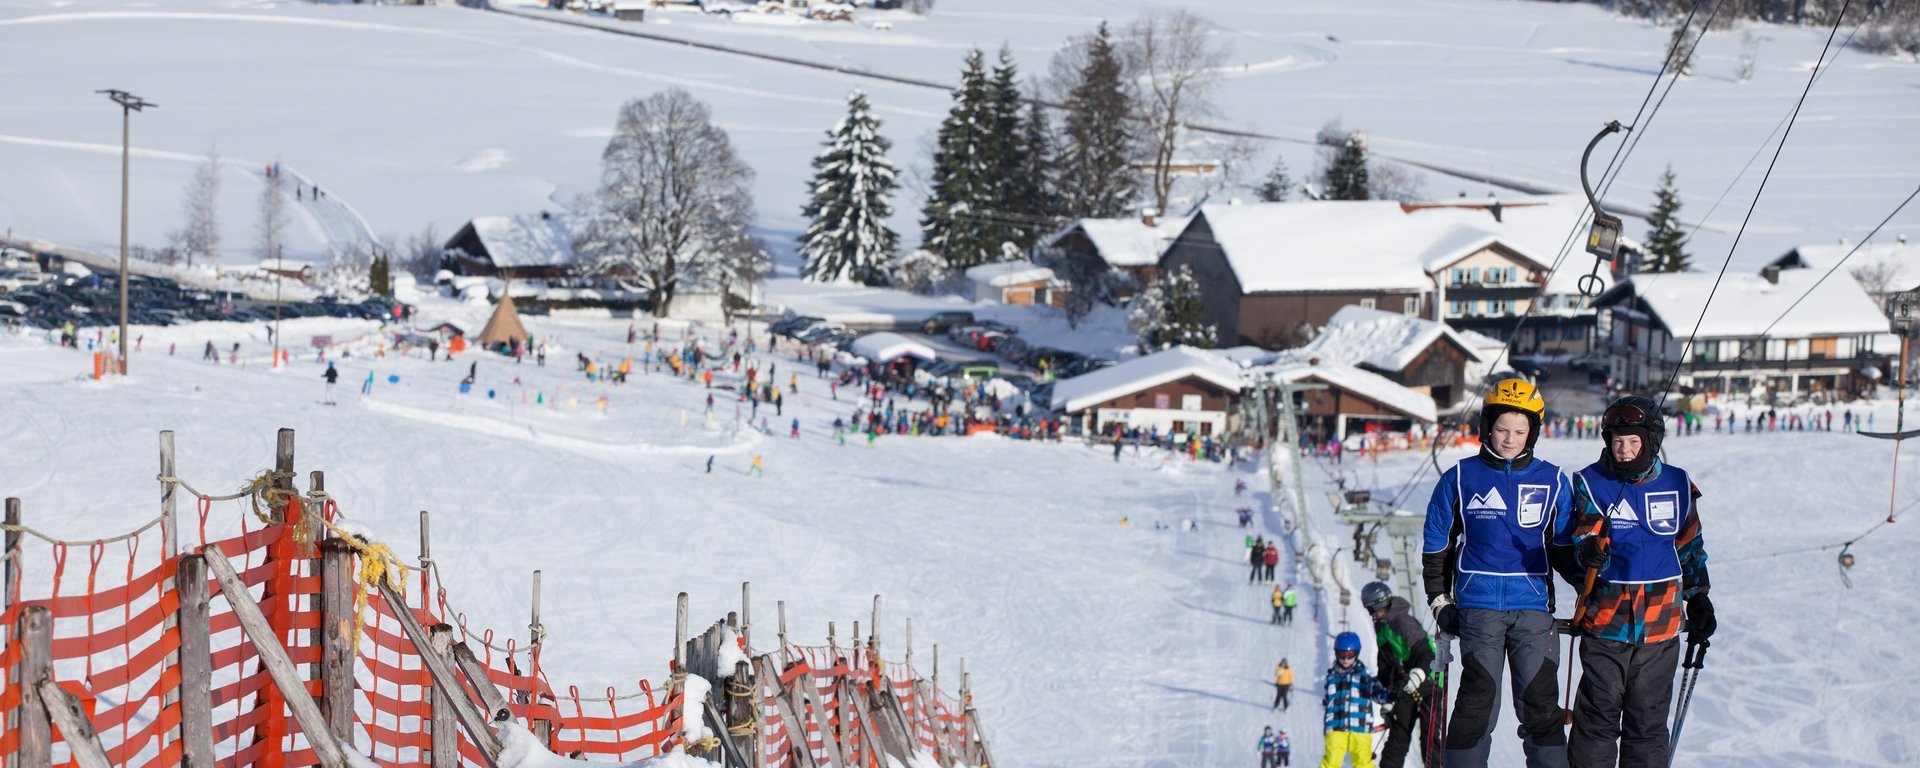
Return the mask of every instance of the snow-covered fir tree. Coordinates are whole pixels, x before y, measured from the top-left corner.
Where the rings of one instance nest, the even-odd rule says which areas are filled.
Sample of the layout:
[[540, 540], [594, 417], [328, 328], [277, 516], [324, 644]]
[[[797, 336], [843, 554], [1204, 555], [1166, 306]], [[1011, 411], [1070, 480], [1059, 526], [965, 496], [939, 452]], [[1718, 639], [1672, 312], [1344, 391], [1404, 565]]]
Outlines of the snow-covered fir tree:
[[1684, 250], [1688, 238], [1681, 230], [1677, 215], [1681, 205], [1674, 183], [1675, 175], [1669, 166], [1662, 175], [1656, 193], [1656, 203], [1648, 221], [1650, 227], [1645, 246], [1647, 261], [1642, 271], [1651, 272], [1684, 272], [1690, 267], [1690, 255]]
[[1107, 218], [1123, 215], [1133, 203], [1141, 179], [1128, 160], [1136, 139], [1130, 122], [1134, 108], [1134, 99], [1126, 84], [1124, 66], [1108, 28], [1104, 21], [1095, 33], [1079, 43], [1087, 49], [1067, 88], [1058, 166], [1062, 213], [1069, 218]]
[[829, 132], [825, 148], [813, 161], [815, 171], [809, 200], [802, 209], [810, 223], [801, 237], [801, 250], [806, 259], [803, 276], [815, 282], [853, 281], [869, 285], [887, 284], [886, 267], [898, 249], [898, 235], [885, 224], [893, 211], [889, 198], [897, 186], [896, 171], [885, 156], [892, 144], [878, 132], [880, 121], [873, 116], [867, 97], [858, 89], [848, 95], [848, 115]]
[[1357, 133], [1346, 138], [1333, 152], [1325, 167], [1322, 179], [1324, 190], [1322, 199], [1335, 200], [1367, 200], [1371, 198], [1369, 183], [1368, 162], [1365, 142]]
[[1290, 199], [1294, 183], [1289, 174], [1284, 158], [1277, 158], [1274, 166], [1256, 189], [1256, 195], [1262, 202], [1285, 202]]
[[1039, 236], [1052, 228], [1047, 212], [1035, 210], [1035, 204], [1045, 191], [1048, 170], [1044, 159], [1034, 155], [1048, 152], [1044, 132], [1036, 139], [1029, 122], [1037, 117], [1026, 109], [1018, 81], [1018, 68], [1009, 47], [1002, 47], [991, 75], [991, 110], [994, 129], [989, 147], [993, 155], [992, 164], [996, 197], [992, 212], [994, 228], [990, 240], [1013, 244], [1014, 254], [1024, 253]]
[[938, 131], [928, 198], [923, 207], [921, 226], [924, 247], [944, 257], [951, 268], [960, 269], [996, 260], [1001, 251], [993, 218], [1000, 191], [996, 184], [994, 147], [1001, 139], [992, 135], [994, 128], [992, 97], [981, 52], [975, 49], [968, 54], [960, 84], [953, 93], [954, 105]]
[[1165, 273], [1137, 297], [1128, 318], [1129, 328], [1137, 333], [1142, 353], [1162, 350], [1177, 344], [1210, 349], [1218, 344], [1217, 327], [1203, 322], [1204, 296], [1188, 265], [1182, 265], [1176, 269]]
[[892, 285], [897, 288], [924, 295], [938, 292], [946, 287], [953, 274], [945, 259], [929, 250], [919, 249], [900, 257], [890, 265], [888, 270]]

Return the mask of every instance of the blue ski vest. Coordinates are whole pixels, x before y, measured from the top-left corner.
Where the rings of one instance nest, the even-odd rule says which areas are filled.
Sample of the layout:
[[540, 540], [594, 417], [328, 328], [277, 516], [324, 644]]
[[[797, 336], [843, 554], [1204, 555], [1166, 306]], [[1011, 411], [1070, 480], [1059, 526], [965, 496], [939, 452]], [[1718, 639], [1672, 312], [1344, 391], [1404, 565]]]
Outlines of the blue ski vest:
[[[1571, 499], [1559, 467], [1535, 457], [1524, 470], [1494, 469], [1476, 457], [1463, 460], [1441, 480], [1454, 487], [1437, 489], [1437, 493], [1450, 495], [1451, 516], [1459, 523], [1458, 573], [1454, 581], [1454, 599], [1461, 608], [1552, 611], [1547, 544], [1568, 529], [1568, 515]], [[1433, 521], [1431, 508], [1425, 551], [1438, 551], [1445, 547], [1452, 521]]]
[[1576, 476], [1585, 486], [1596, 508], [1606, 515], [1611, 558], [1600, 576], [1610, 583], [1643, 584], [1678, 580], [1683, 575], [1674, 539], [1693, 510], [1692, 486], [1685, 471], [1670, 465], [1662, 466], [1657, 477], [1643, 484], [1632, 485], [1613, 479], [1596, 463], [1580, 471]]

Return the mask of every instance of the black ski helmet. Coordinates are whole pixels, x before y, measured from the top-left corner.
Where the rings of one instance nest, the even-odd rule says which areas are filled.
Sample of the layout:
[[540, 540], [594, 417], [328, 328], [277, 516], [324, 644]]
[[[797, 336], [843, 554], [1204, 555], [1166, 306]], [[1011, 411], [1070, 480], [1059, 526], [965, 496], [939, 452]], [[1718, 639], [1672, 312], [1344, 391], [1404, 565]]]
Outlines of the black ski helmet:
[[1361, 594], [1362, 603], [1366, 610], [1373, 612], [1384, 610], [1393, 596], [1391, 587], [1383, 582], [1376, 581], [1366, 584], [1363, 588]]
[[1610, 442], [1615, 433], [1636, 434], [1641, 437], [1647, 453], [1658, 453], [1665, 434], [1665, 423], [1659, 411], [1659, 405], [1652, 399], [1637, 395], [1618, 398], [1610, 404], [1603, 414], [1601, 422], [1603, 439]]

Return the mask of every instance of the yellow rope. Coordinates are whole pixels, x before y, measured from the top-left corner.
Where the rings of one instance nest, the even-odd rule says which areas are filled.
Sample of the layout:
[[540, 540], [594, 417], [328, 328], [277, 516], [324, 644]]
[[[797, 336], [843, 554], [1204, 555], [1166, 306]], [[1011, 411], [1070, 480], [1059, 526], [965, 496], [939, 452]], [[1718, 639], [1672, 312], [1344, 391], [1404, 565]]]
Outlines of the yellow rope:
[[[322, 514], [312, 513], [303, 516], [303, 520], [317, 520], [335, 534], [339, 540], [355, 551], [361, 563], [355, 582], [355, 598], [353, 650], [356, 654], [363, 631], [369, 584], [383, 583], [404, 596], [407, 567], [389, 545], [377, 542], [369, 542], [326, 520]], [[391, 606], [396, 611], [411, 610], [407, 605]]]

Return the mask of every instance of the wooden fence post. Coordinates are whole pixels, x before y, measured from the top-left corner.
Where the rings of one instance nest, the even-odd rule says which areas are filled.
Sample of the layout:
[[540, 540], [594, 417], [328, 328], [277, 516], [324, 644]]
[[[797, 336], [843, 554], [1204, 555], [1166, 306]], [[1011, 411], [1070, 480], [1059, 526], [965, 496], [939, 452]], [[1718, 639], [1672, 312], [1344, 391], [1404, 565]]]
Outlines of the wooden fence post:
[[[322, 588], [319, 596], [321, 624], [314, 634], [321, 654], [312, 674], [322, 682], [322, 712], [334, 737], [345, 743], [351, 743], [354, 720], [353, 693], [355, 689], [354, 666], [355, 623], [354, 618], [354, 551], [344, 540], [330, 539], [321, 543], [320, 571]], [[404, 606], [397, 606], [396, 610], [409, 610]]]
[[175, 582], [179, 597], [178, 623], [180, 640], [179, 662], [181, 681], [178, 691], [181, 720], [174, 737], [183, 745], [183, 768], [212, 768], [215, 764], [212, 731], [210, 620], [210, 598], [204, 557], [197, 554], [183, 554], [177, 559]]
[[[176, 557], [179, 553], [177, 507], [176, 502], [177, 490], [174, 436], [173, 430], [162, 430], [159, 434], [159, 472], [162, 494], [161, 499], [162, 521], [162, 559]], [[185, 642], [182, 634], [182, 646], [161, 659], [161, 670], [163, 678], [168, 669], [179, 666]], [[180, 701], [180, 692], [178, 688], [164, 692], [162, 699], [162, 709], [173, 706]], [[162, 747], [180, 740], [182, 734], [177, 730], [169, 730], [161, 735]], [[163, 619], [163, 632], [179, 628], [178, 614], [171, 614]], [[159, 586], [162, 594], [179, 589], [172, 580], [162, 580]]]
[[[391, 606], [395, 606], [394, 614], [412, 643], [436, 686], [449, 692], [451, 701], [460, 724], [474, 744], [479, 748], [486, 763], [491, 766], [497, 763], [501, 747], [491, 731], [487, 720], [461, 690], [459, 675], [447, 658], [433, 651], [430, 638], [400, 594], [382, 579], [376, 584], [382, 596]], [[474, 682], [477, 688], [482, 684], [491, 686], [491, 682], [483, 679]]]
[[42, 679], [35, 687], [49, 719], [59, 726], [63, 741], [67, 746], [71, 757], [82, 768], [113, 768], [93, 726], [77, 697], [61, 688], [53, 679]]
[[[534, 676], [533, 661], [537, 653], [544, 634], [544, 628], [541, 620], [542, 570], [535, 569], [532, 575], [531, 595], [530, 638], [527, 650], [528, 658], [528, 667], [526, 674], [530, 677]], [[529, 705], [528, 714], [532, 732], [541, 744], [550, 748], [552, 743], [553, 722], [544, 718], [533, 718], [532, 705], [539, 703], [534, 699], [533, 691], [517, 692], [515, 696], [519, 703]]]
[[785, 604], [784, 600], [777, 600], [776, 605], [778, 621], [777, 632], [781, 653], [781, 667], [791, 664], [790, 655], [787, 648], [788, 644], [787, 633]]
[[220, 583], [222, 590], [246, 634], [258, 652], [261, 661], [301, 730], [305, 734], [323, 768], [347, 768], [347, 760], [342, 746], [332, 735], [318, 705], [307, 691], [305, 684], [260, 607], [251, 597], [244, 582], [218, 547], [210, 544], [202, 547], [208, 566]]
[[[460, 764], [455, 709], [452, 697], [466, 695], [456, 688], [451, 690], [437, 682], [430, 684], [429, 734], [430, 740], [430, 759], [429, 764], [431, 768], [459, 768]], [[445, 657], [449, 652], [452, 645], [453, 628], [444, 622], [431, 628], [429, 636], [429, 648]]]
[[[17, 758], [22, 768], [45, 768], [51, 764], [52, 754], [51, 721], [36, 684], [51, 677], [51, 670], [52, 611], [43, 606], [24, 606], [16, 622], [14, 635], [21, 647], [21, 658], [9, 682], [19, 681], [20, 697], [19, 706], [8, 719], [9, 724], [16, 724], [19, 735]], [[17, 503], [9, 505], [9, 512], [18, 511]]]
[[5, 500], [4, 521], [9, 528], [5, 531], [5, 541], [4, 584], [0, 586], [0, 610], [7, 608], [17, 597], [21, 576], [21, 569], [19, 552], [22, 534], [17, 528], [22, 525], [22, 515], [21, 500], [16, 497], [10, 497]]
[[813, 757], [807, 730], [807, 721], [801, 718], [806, 712], [803, 706], [795, 706], [791, 693], [780, 681], [780, 670], [769, 656], [762, 656], [758, 661], [759, 672], [763, 679], [769, 682], [774, 692], [775, 706], [781, 717], [782, 727], [788, 742], [788, 750], [793, 768], [814, 768], [816, 762]]

